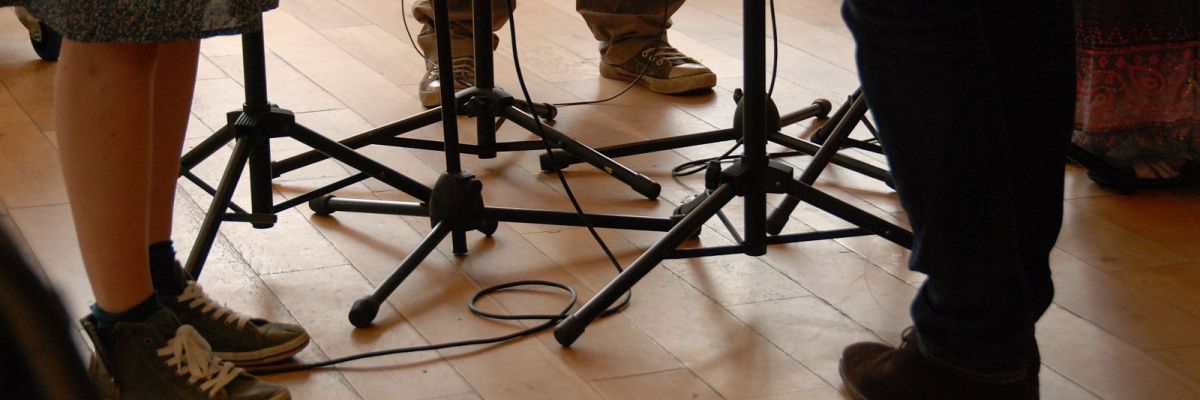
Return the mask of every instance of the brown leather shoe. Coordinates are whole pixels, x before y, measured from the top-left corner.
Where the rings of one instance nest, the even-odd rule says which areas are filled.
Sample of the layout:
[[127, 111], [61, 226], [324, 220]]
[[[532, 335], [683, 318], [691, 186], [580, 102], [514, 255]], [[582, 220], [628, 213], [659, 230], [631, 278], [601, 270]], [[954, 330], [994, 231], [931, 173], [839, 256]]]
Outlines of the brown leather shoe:
[[851, 345], [844, 350], [840, 365], [840, 373], [847, 391], [857, 400], [906, 400], [968, 399], [979, 400], [993, 399], [1002, 400], [1038, 399], [1037, 373], [1033, 371], [1015, 379], [1005, 380], [987, 380], [967, 374], [941, 362], [927, 357], [920, 351], [919, 336], [914, 328], [905, 330], [899, 349], [885, 344], [864, 342]]

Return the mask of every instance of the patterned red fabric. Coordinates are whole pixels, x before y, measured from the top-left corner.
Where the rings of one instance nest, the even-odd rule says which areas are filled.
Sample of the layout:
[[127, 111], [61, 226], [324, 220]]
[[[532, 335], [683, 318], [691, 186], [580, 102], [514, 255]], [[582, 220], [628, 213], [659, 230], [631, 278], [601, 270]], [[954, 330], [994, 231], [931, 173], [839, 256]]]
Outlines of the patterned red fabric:
[[1123, 165], [1142, 160], [1195, 159], [1200, 153], [1200, 97], [1197, 86], [1200, 75], [1200, 27], [1196, 0], [1157, 0], [1153, 3], [1133, 2], [1125, 0], [1077, 0], [1076, 5], [1076, 24], [1078, 59], [1078, 96], [1074, 142], [1090, 152], [1106, 159], [1114, 165]]

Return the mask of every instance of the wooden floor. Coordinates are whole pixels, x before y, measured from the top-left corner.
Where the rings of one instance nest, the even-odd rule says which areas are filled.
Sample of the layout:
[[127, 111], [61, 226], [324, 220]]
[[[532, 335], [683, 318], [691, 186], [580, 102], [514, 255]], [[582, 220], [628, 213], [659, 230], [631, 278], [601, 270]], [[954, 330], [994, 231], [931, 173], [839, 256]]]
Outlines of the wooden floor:
[[[895, 343], [910, 321], [906, 309], [922, 276], [906, 271], [907, 251], [876, 237], [776, 246], [763, 257], [726, 256], [664, 263], [635, 288], [632, 305], [620, 315], [598, 321], [571, 349], [562, 349], [548, 333], [498, 346], [384, 357], [317, 372], [274, 376], [301, 399], [844, 399], [836, 367], [843, 346], [864, 339]], [[465, 303], [481, 287], [519, 279], [548, 279], [568, 283], [586, 300], [615, 273], [583, 229], [537, 225], [502, 225], [493, 238], [470, 236], [471, 254], [455, 258], [444, 244], [391, 296], [372, 329], [354, 330], [345, 319], [349, 304], [378, 285], [429, 229], [425, 219], [342, 213], [322, 218], [303, 206], [281, 212], [276, 227], [262, 231], [237, 223], [225, 224], [201, 282], [213, 296], [246, 313], [303, 324], [315, 340], [299, 359], [313, 361], [365, 351], [499, 335], [520, 327], [472, 317]], [[1046, 399], [1196, 399], [1200, 391], [1200, 191], [1117, 195], [1094, 186], [1077, 167], [1068, 169], [1066, 220], [1053, 261], [1057, 300], [1037, 327], [1043, 355], [1042, 390]], [[265, 14], [271, 100], [295, 112], [300, 122], [331, 137], [342, 138], [422, 111], [414, 93], [424, 68], [403, 32], [404, 7], [392, 0], [284, 0], [280, 9]], [[52, 103], [53, 65], [37, 61], [17, 20], [4, 12], [0, 28], [0, 226], [19, 235], [73, 313], [83, 315], [91, 297], [81, 265], [56, 155]], [[605, 105], [564, 108], [555, 126], [594, 146], [729, 127], [733, 112], [732, 90], [740, 86], [740, 3], [733, 0], [690, 0], [676, 15], [670, 41], [717, 71], [720, 86], [710, 95], [668, 98], [638, 88]], [[840, 19], [838, 0], [779, 1], [780, 63], [775, 98], [783, 111], [794, 110], [821, 96], [839, 104], [856, 86], [852, 42]], [[596, 45], [570, 0], [521, 0], [517, 29], [529, 87], [537, 100], [556, 102], [599, 98], [623, 87], [598, 76]], [[664, 185], [662, 200], [650, 202], [595, 169], [576, 166], [567, 175], [587, 210], [665, 216], [681, 198], [702, 188], [699, 176], [675, 180], [668, 173], [676, 163], [723, 152], [725, 144], [623, 160]], [[240, 39], [226, 36], [204, 42], [188, 143], [190, 148], [225, 123], [225, 115], [243, 102]], [[536, 151], [464, 162], [486, 182], [486, 199], [490, 205], [570, 209], [556, 178], [539, 172]], [[825, 171], [819, 186], [879, 216], [903, 221], [894, 193], [878, 182], [837, 168]], [[370, 147], [365, 154], [430, 184], [443, 164], [439, 153]], [[281, 200], [350, 174], [344, 165], [324, 162], [276, 179], [276, 198]], [[177, 199], [176, 242], [186, 255], [210, 197], [185, 182]], [[502, 295], [482, 302], [487, 309], [526, 313], [555, 311], [565, 298], [555, 293], [532, 291]], [[604, 230], [604, 238], [626, 265], [661, 234]], [[814, 209], [801, 207], [788, 228], [797, 232], [845, 225]], [[340, 195], [373, 199], [402, 199], [406, 196], [375, 180], [346, 188]], [[517, 93], [506, 31], [497, 54], [498, 83]], [[199, 175], [216, 182], [229, 148], [198, 167]], [[710, 223], [701, 240], [705, 245], [729, 243], [729, 234]], [[305, 150], [300, 144], [278, 141], [273, 150], [279, 158]], [[522, 139], [528, 135], [507, 123], [500, 136]], [[409, 136], [438, 137], [436, 125]], [[804, 135], [808, 122], [784, 130]], [[803, 168], [807, 157], [787, 160]], [[247, 190], [236, 197], [246, 205]]]

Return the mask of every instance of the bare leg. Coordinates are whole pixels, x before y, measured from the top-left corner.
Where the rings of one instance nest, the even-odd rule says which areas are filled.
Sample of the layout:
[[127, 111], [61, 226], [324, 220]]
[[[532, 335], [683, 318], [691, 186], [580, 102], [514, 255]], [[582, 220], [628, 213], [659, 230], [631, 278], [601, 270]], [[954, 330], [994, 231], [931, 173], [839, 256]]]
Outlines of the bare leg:
[[180, 165], [180, 156], [185, 135], [195, 82], [199, 45], [199, 41], [176, 41], [160, 45], [158, 60], [154, 67], [153, 102], [151, 176], [149, 190], [148, 244], [158, 243], [170, 239], [172, 227], [173, 206]]
[[99, 308], [111, 312], [123, 312], [144, 301], [153, 292], [146, 256], [149, 181], [151, 165], [151, 123], [153, 71], [159, 48], [154, 45], [122, 43], [84, 43], [64, 40], [57, 74], [55, 112], [62, 167], [84, 264]]

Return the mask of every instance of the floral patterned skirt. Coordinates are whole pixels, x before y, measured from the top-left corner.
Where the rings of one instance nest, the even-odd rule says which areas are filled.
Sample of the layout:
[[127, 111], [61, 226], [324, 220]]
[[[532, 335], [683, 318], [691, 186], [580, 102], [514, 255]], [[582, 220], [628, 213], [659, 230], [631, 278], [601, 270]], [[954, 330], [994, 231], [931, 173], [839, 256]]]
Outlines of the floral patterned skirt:
[[69, 39], [85, 42], [120, 42], [157, 43], [178, 40], [194, 40], [216, 35], [241, 33], [260, 29], [261, 13], [277, 7], [279, 0], [1, 0], [0, 5], [24, 5], [36, 16]]

